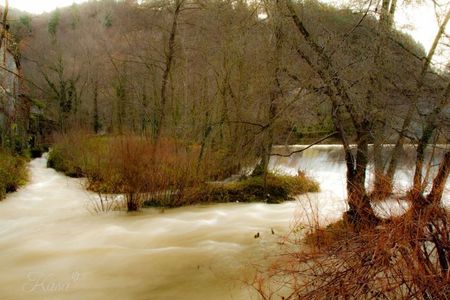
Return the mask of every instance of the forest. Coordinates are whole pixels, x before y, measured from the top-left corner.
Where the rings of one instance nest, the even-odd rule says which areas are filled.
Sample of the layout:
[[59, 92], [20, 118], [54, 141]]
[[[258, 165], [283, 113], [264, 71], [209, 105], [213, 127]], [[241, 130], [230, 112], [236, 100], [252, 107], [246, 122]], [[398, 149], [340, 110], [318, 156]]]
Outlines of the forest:
[[[450, 226], [449, 221], [450, 190], [450, 4], [440, 0], [408, 1], [343, 1], [340, 7], [314, 0], [92, 0], [36, 15], [15, 9], [13, 0], [1, 7], [0, 70], [0, 195], [0, 217], [12, 231], [12, 216], [19, 220], [27, 210], [40, 216], [40, 209], [48, 208], [35, 225], [46, 223], [69, 230], [75, 235], [62, 241], [51, 228], [41, 233], [26, 228], [16, 234], [53, 244], [68, 242], [77, 237], [77, 227], [85, 228], [80, 237], [83, 247], [107, 247], [111, 241], [97, 245], [109, 223], [128, 231], [137, 222], [154, 222], [152, 230], [174, 227], [170, 234], [151, 236], [149, 250], [165, 246], [168, 240], [184, 240], [182, 247], [198, 247], [189, 243], [203, 235], [208, 243], [234, 243], [246, 249], [235, 256], [220, 252], [213, 260], [230, 260], [240, 267], [251, 263], [240, 261], [246, 252], [259, 257], [269, 250], [270, 257], [239, 279], [251, 294], [235, 296], [239, 299], [446, 299], [450, 298]], [[127, 295], [125, 282], [110, 299], [185, 299], [226, 299], [226, 285], [202, 273], [191, 277], [192, 284], [202, 290], [199, 294], [177, 282], [177, 275], [161, 276], [167, 280]], [[434, 42], [427, 48], [396, 25], [396, 18], [405, 8], [424, 4], [433, 8], [438, 29], [429, 33]], [[12, 282], [17, 293], [0, 289], [7, 299], [48, 299], [48, 290], [18, 291], [31, 266], [20, 267], [12, 279], [0, 275], [0, 282]], [[69, 299], [71, 293], [86, 299], [102, 299], [92, 286], [78, 287], [81, 281], [51, 292], [51, 299]], [[187, 228], [171, 223], [183, 220], [193, 228], [202, 225], [203, 209], [210, 210], [207, 216], [224, 215], [213, 228], [182, 234]], [[108, 289], [115, 283], [95, 270], [94, 256], [83, 256], [86, 276]], [[180, 252], [173, 262], [191, 257], [197, 266], [179, 266], [182, 273], [201, 272], [200, 252]], [[0, 240], [1, 251], [8, 254], [13, 244], [22, 245], [25, 257], [43, 249], [28, 248], [9, 237]], [[129, 235], [122, 238], [123, 261], [130, 259], [135, 250]], [[35, 263], [52, 274], [62, 272], [63, 262], [56, 268], [41, 259]], [[135, 276], [152, 278], [164, 270], [157, 268]], [[134, 273], [123, 273], [124, 281], [135, 287]], [[78, 261], [64, 249], [66, 266]], [[84, 217], [69, 224], [71, 209]], [[129, 263], [138, 265], [156, 257], [144, 256]], [[176, 254], [164, 249], [163, 261]], [[145, 225], [132, 229], [145, 236]], [[206, 252], [207, 257], [219, 249], [218, 244]], [[57, 281], [46, 276], [45, 283], [53, 286]], [[301, 213], [295, 212], [295, 205], [305, 206]], [[45, 178], [53, 178], [60, 185], [52, 185]], [[61, 188], [61, 195], [45, 195]], [[208, 237], [215, 231], [223, 233], [220, 237]], [[261, 233], [270, 229], [270, 241]], [[230, 217], [236, 224], [221, 224]], [[29, 202], [38, 197], [42, 206]], [[59, 224], [58, 214], [67, 218]], [[111, 269], [116, 265], [105, 257]], [[221, 271], [236, 275], [237, 270]], [[120, 255], [109, 248], [109, 255]]]

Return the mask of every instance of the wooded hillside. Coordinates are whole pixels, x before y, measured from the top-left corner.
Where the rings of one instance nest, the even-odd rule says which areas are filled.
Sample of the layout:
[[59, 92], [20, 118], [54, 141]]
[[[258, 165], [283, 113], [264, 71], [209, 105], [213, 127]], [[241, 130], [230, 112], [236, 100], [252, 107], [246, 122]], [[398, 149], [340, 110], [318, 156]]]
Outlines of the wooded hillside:
[[[98, 132], [118, 133], [130, 131], [150, 135], [161, 134], [175, 136], [199, 142], [204, 139], [239, 149], [249, 143], [268, 122], [274, 63], [279, 64], [277, 79], [280, 96], [275, 102], [278, 111], [274, 120], [276, 143], [298, 143], [302, 137], [321, 137], [334, 131], [329, 111], [331, 107], [325, 99], [323, 85], [297, 50], [305, 44], [286, 15], [280, 17], [283, 27], [279, 34], [279, 50], [274, 49], [275, 42], [273, 7], [263, 2], [249, 5], [239, 1], [180, 1], [179, 7], [163, 2], [150, 2], [139, 5], [134, 1], [93, 1], [38, 16], [18, 15], [11, 24], [22, 49], [22, 57], [28, 92], [31, 97], [44, 105], [46, 116], [57, 123], [59, 130], [82, 127]], [[375, 18], [348, 10], [340, 10], [311, 1], [304, 4], [302, 16], [304, 22], [326, 52], [330, 52], [336, 70], [347, 80], [353, 94], [364, 102], [364, 93], [370, 76], [376, 24]], [[425, 53], [411, 38], [397, 32], [391, 32], [386, 51], [389, 63], [385, 65], [382, 94], [383, 104], [395, 111], [408, 102], [409, 90], [413, 90]], [[442, 87], [439, 81], [430, 78], [430, 93]], [[386, 128], [400, 121], [393, 118]]]

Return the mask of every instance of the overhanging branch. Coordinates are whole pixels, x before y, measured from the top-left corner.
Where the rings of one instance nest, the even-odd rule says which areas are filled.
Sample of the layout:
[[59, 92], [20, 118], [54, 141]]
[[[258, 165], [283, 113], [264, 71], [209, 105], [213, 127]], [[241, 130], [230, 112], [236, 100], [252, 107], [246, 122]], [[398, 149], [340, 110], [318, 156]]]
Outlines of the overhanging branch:
[[272, 153], [271, 152], [270, 156], [274, 156], [289, 157], [293, 155], [293, 154], [300, 153], [307, 150], [308, 149], [338, 134], [336, 131], [318, 140], [311, 144], [310, 144], [306, 147], [299, 150], [293, 151], [288, 154]]

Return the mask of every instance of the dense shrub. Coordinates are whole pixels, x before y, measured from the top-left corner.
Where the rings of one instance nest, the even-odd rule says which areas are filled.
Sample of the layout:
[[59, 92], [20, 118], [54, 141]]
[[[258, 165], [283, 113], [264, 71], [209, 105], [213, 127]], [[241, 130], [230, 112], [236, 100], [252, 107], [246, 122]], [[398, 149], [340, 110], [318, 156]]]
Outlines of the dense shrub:
[[118, 137], [109, 140], [106, 156], [101, 167], [86, 173], [89, 183], [89, 188], [104, 193], [118, 193], [126, 195], [127, 210], [137, 210], [142, 206], [143, 202], [153, 198], [157, 198], [160, 206], [181, 206], [185, 189], [197, 184], [206, 177], [196, 168], [196, 161], [198, 153], [188, 146], [167, 140], [163, 140], [156, 144], [144, 138], [136, 137]]
[[101, 168], [101, 162], [106, 154], [108, 143], [107, 139], [82, 132], [71, 132], [64, 135], [56, 135], [54, 138], [55, 142], [50, 150], [48, 158], [47, 166], [55, 169], [72, 177], [79, 177], [86, 176], [98, 169]]
[[83, 176], [87, 178], [87, 189], [103, 194], [121, 194], [125, 195], [128, 210], [136, 210], [140, 208], [143, 202], [156, 196], [160, 205], [167, 206], [181, 206], [185, 188], [205, 179], [204, 167], [198, 167], [198, 152], [195, 147], [168, 140], [161, 140], [156, 144], [152, 141], [143, 137], [131, 136], [101, 137], [79, 133], [71, 133], [55, 137], [55, 142], [49, 154], [48, 166], [64, 173], [69, 176], [76, 177]]
[[4, 198], [7, 193], [16, 191], [21, 185], [25, 184], [27, 177], [26, 160], [22, 157], [12, 154], [6, 150], [0, 149], [0, 199]]

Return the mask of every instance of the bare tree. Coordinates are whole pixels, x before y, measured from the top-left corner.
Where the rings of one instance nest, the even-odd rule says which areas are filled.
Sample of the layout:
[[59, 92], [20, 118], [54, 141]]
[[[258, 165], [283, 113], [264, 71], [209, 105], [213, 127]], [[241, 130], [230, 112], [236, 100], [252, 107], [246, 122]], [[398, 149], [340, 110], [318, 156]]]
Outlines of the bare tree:
[[161, 101], [159, 105], [158, 113], [157, 115], [159, 116], [156, 122], [155, 135], [155, 140], [158, 141], [160, 137], [163, 124], [166, 118], [166, 105], [168, 101], [168, 90], [169, 76], [173, 65], [173, 61], [175, 56], [176, 45], [176, 41], [178, 30], [180, 13], [182, 12], [183, 7], [185, 0], [175, 0], [173, 4], [173, 15], [171, 27], [165, 57], [164, 69], [162, 77], [160, 96], [161, 94]]
[[[345, 151], [345, 157], [347, 168], [347, 187], [349, 210], [347, 214], [352, 223], [357, 224], [367, 224], [376, 223], [377, 218], [372, 209], [365, 185], [366, 172], [369, 159], [368, 154], [368, 146], [370, 139], [371, 120], [367, 110], [360, 111], [354, 106], [359, 102], [352, 98], [346, 83], [339, 75], [333, 64], [332, 60], [323, 47], [318, 44], [308, 30], [296, 11], [294, 6], [291, 1], [286, 1], [286, 5], [290, 17], [294, 23], [298, 32], [304, 39], [316, 57], [312, 57], [299, 47], [297, 50], [300, 56], [317, 74], [324, 84], [325, 94], [330, 98], [332, 105], [332, 111], [333, 122], [338, 132]], [[350, 146], [349, 134], [345, 128], [342, 113], [342, 107], [349, 115], [353, 126], [356, 132], [356, 156], [353, 152]], [[313, 62], [317, 59], [317, 63]]]
[[[432, 45], [423, 63], [417, 82], [416, 89], [411, 99], [411, 103], [403, 120], [397, 140], [390, 156], [390, 161], [383, 179], [378, 179], [386, 181], [382, 184], [386, 189], [385, 193], [390, 193], [392, 190], [393, 179], [401, 153], [403, 145], [408, 135], [408, 132], [416, 110], [418, 100], [421, 94], [427, 75], [430, 71], [430, 66], [439, 44], [445, 33], [445, 29], [450, 19], [450, 11], [448, 11], [436, 34]], [[426, 131], [424, 130], [423, 138], [421, 143], [422, 145], [418, 149], [418, 161], [423, 160], [424, 151], [434, 129], [431, 125]], [[443, 103], [436, 105], [437, 113], [443, 108], [442, 105], [445, 105], [446, 92], [443, 94]], [[418, 167], [415, 177], [415, 185], [418, 184], [415, 188], [419, 187], [419, 175], [418, 169], [420, 169], [420, 175], [421, 173], [421, 166]], [[433, 112], [434, 117], [430, 117], [435, 119], [436, 115]]]

